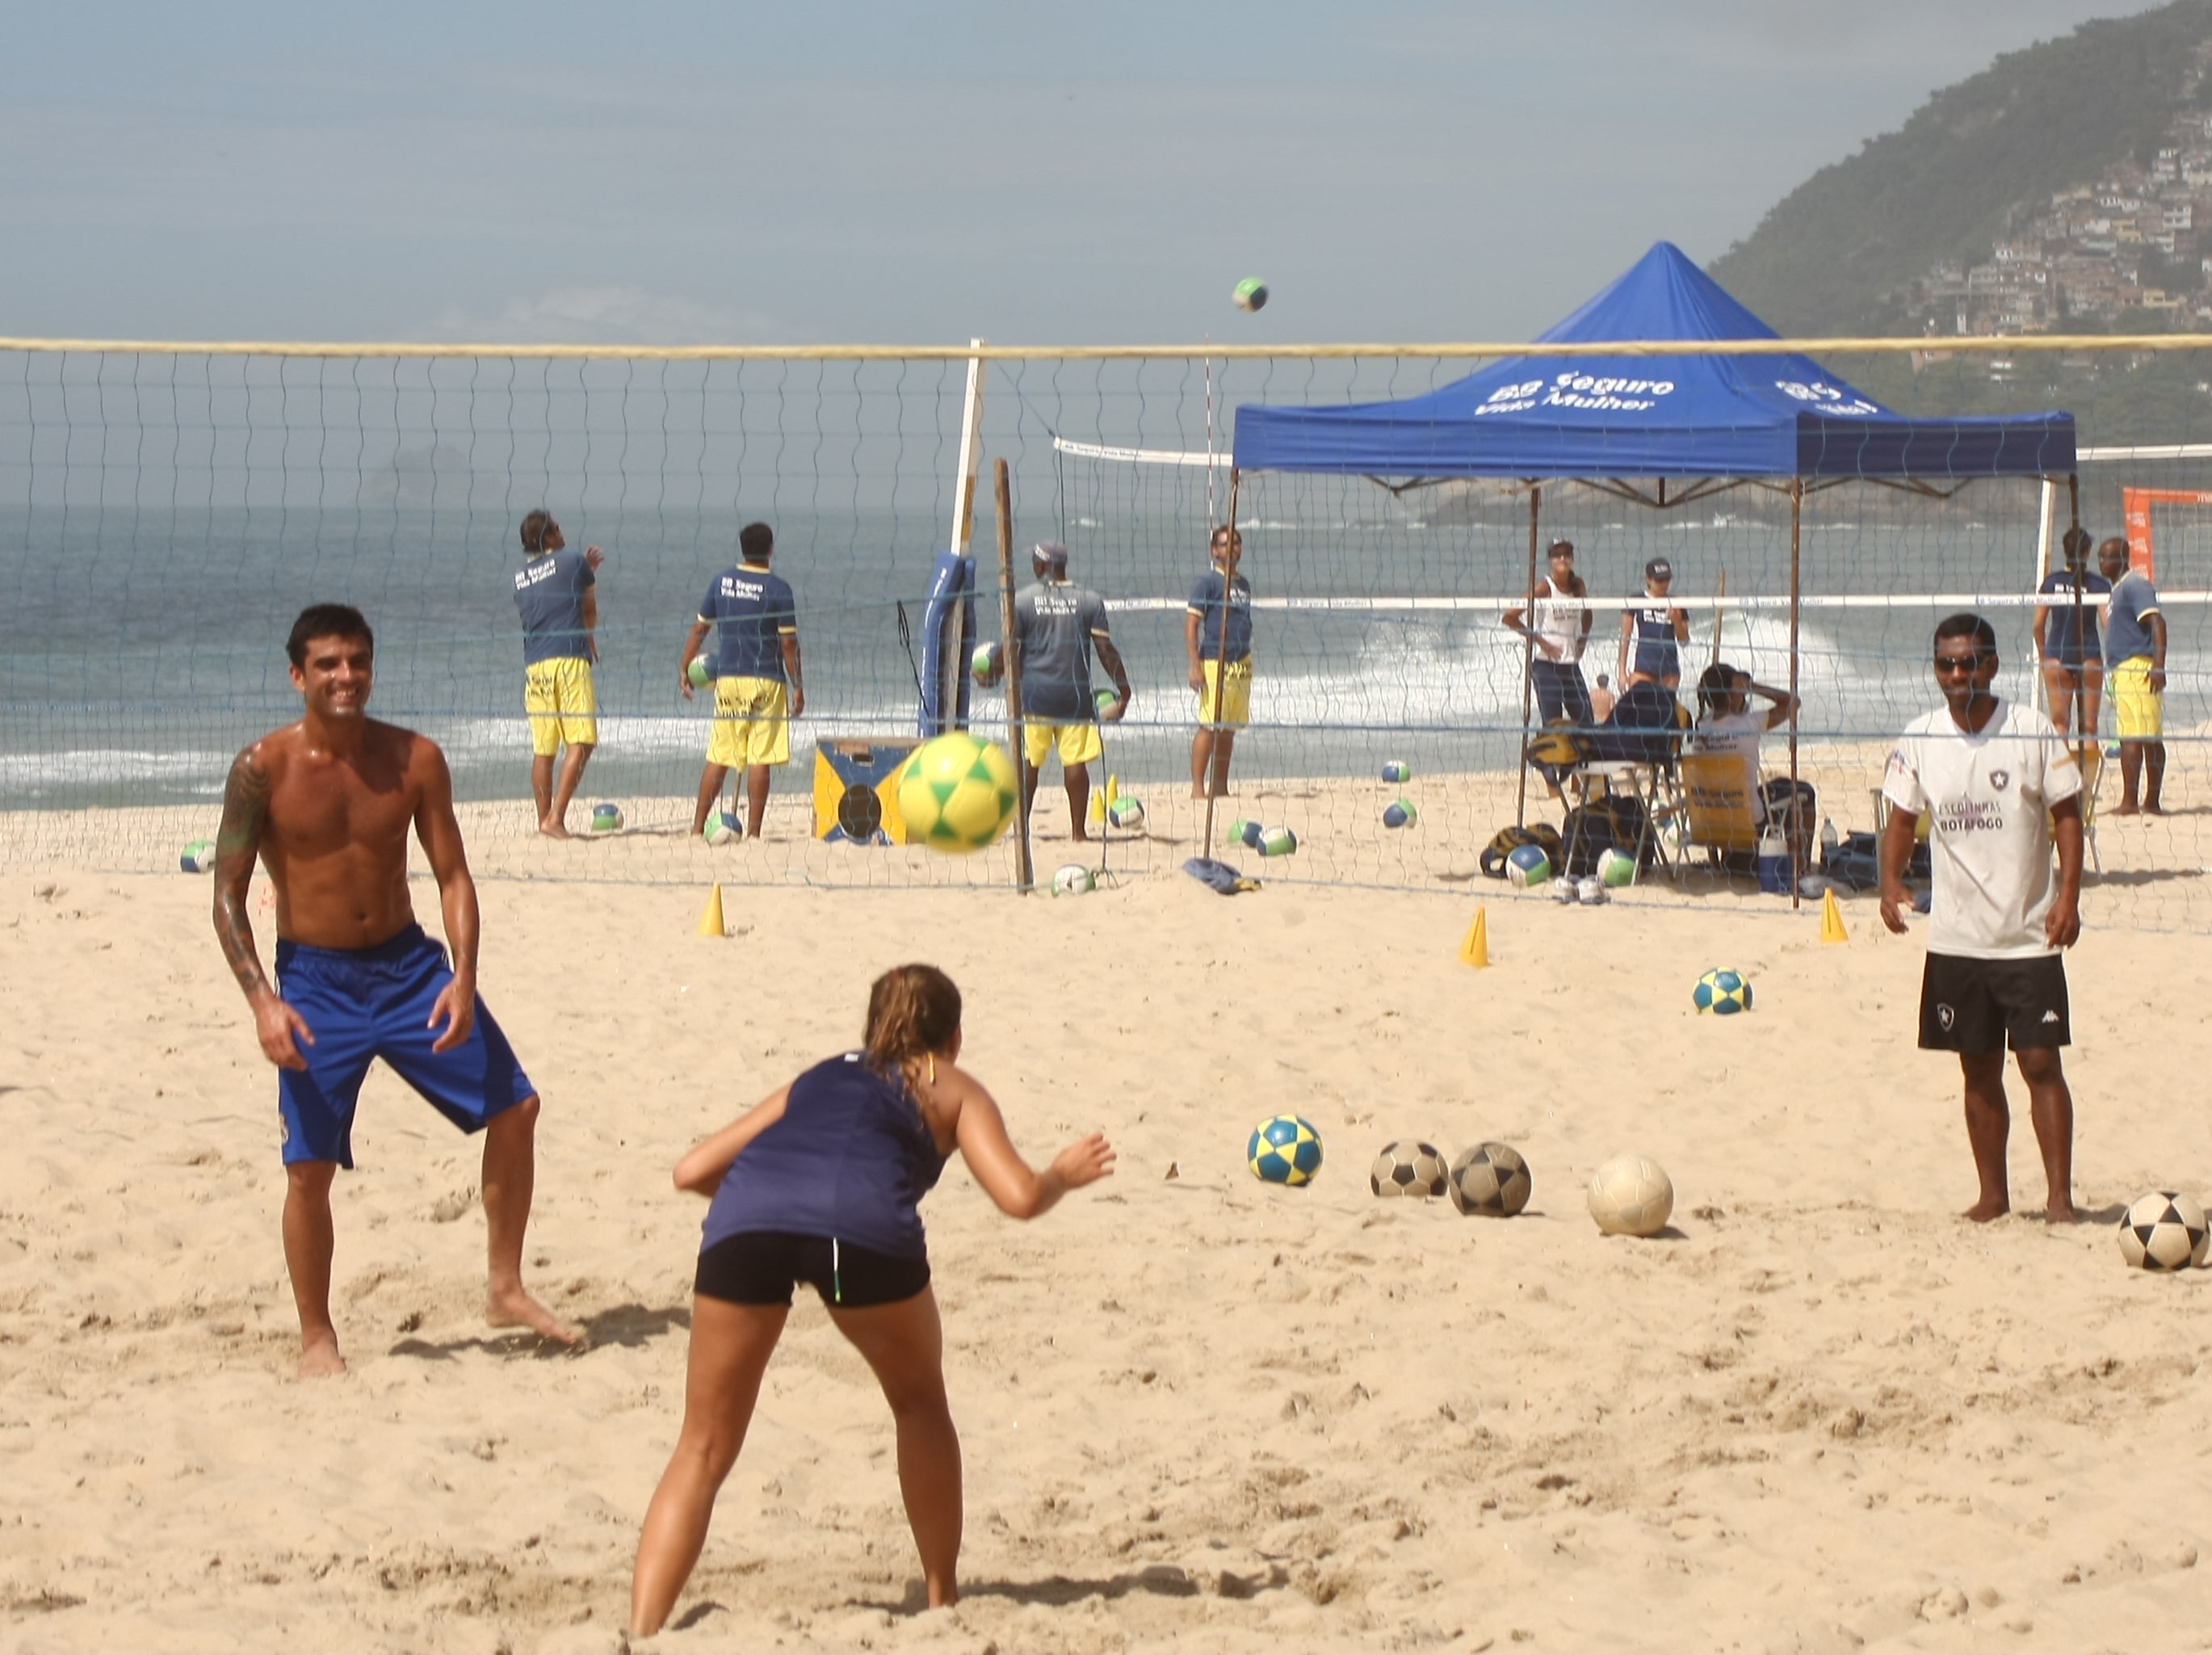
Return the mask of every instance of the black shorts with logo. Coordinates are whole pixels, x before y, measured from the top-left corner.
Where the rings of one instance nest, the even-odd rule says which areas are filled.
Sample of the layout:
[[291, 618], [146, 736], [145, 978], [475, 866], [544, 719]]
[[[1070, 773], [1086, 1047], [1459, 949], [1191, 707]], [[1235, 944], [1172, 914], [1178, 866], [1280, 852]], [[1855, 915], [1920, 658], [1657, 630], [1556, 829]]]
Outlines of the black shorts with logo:
[[830, 1238], [777, 1232], [750, 1232], [726, 1237], [702, 1251], [695, 1275], [695, 1293], [744, 1305], [792, 1305], [797, 1283], [812, 1286], [826, 1305], [850, 1309], [872, 1307], [910, 1299], [930, 1285], [931, 1269], [926, 1256], [908, 1258]]
[[1978, 1056], [2012, 1050], [2062, 1048], [2071, 1043], [2069, 998], [2062, 958], [2056, 953], [2039, 957], [1989, 959], [1930, 952], [1926, 958], [1921, 1003], [1918, 1047]]

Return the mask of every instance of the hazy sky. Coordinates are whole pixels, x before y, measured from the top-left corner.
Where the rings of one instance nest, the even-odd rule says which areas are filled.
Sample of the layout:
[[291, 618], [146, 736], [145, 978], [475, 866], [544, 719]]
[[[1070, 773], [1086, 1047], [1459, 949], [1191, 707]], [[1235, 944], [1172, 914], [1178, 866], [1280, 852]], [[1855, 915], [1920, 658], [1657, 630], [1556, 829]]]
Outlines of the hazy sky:
[[[228, 338], [951, 343], [980, 333], [1005, 344], [1522, 338], [1559, 318], [1661, 237], [1709, 261], [1795, 186], [2001, 53], [2134, 7], [2126, 0], [1863, 0], [1849, 9], [1805, 0], [1555, 0], [1555, 3], [1042, 3], [298, 4], [5, 4], [9, 86], [0, 123], [0, 334]], [[1257, 318], [1234, 312], [1228, 292], [1246, 274], [1264, 276], [1275, 299]]]

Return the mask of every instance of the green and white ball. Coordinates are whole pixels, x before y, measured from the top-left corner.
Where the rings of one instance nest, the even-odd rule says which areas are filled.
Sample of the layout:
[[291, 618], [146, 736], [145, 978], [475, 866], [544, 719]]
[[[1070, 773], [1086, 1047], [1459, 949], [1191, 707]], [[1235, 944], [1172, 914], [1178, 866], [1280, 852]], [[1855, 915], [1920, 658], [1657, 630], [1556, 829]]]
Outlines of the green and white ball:
[[1609, 846], [1600, 854], [1596, 867], [1596, 876], [1604, 887], [1620, 888], [1633, 885], [1638, 873], [1637, 858]]
[[204, 873], [212, 870], [216, 861], [216, 845], [213, 840], [199, 839], [187, 843], [183, 848], [179, 860], [181, 871], [190, 873]]
[[624, 823], [623, 813], [618, 805], [603, 800], [592, 806], [589, 831], [596, 834], [611, 833], [621, 831]]
[[743, 831], [738, 818], [728, 812], [718, 809], [709, 813], [702, 831], [702, 838], [709, 846], [720, 846], [741, 838]]
[[916, 749], [899, 772], [896, 796], [909, 841], [942, 853], [963, 855], [981, 850], [997, 841], [1012, 818], [1018, 785], [1013, 764], [1002, 747], [963, 732], [933, 738]]
[[711, 656], [703, 654], [696, 656], [687, 664], [685, 675], [688, 682], [693, 689], [703, 689], [713, 682], [715, 676], [714, 661]]
[[1261, 829], [1258, 847], [1262, 855], [1271, 857], [1285, 856], [1297, 854], [1299, 843], [1295, 832], [1285, 825]]
[[997, 672], [1000, 653], [1000, 644], [994, 642], [978, 646], [971, 654], [970, 666], [971, 674], [980, 683], [987, 682]]
[[1096, 888], [1095, 876], [1091, 869], [1082, 864], [1072, 863], [1061, 866], [1052, 877], [1051, 888], [1054, 897], [1088, 894]]
[[1418, 810], [1409, 800], [1399, 799], [1386, 806], [1382, 813], [1382, 822], [1385, 828], [1398, 829], [1412, 825], [1418, 820]]
[[1122, 831], [1133, 831], [1141, 827], [1146, 818], [1146, 811], [1141, 802], [1133, 798], [1118, 798], [1107, 812], [1108, 818], [1113, 826]]
[[1506, 872], [1509, 883], [1522, 889], [1540, 889], [1550, 882], [1552, 872], [1549, 858], [1540, 845], [1523, 843], [1514, 847], [1506, 857]]
[[1238, 844], [1255, 849], [1260, 849], [1264, 830], [1258, 822], [1244, 818], [1239, 818], [1230, 823], [1225, 843]]
[[1382, 779], [1387, 783], [1402, 785], [1413, 780], [1413, 769], [1409, 763], [1403, 760], [1393, 759], [1385, 762], [1382, 768]]
[[1254, 277], [1242, 279], [1233, 290], [1232, 300], [1237, 307], [1247, 312], [1257, 312], [1265, 307], [1269, 296], [1268, 290], [1262, 278]]

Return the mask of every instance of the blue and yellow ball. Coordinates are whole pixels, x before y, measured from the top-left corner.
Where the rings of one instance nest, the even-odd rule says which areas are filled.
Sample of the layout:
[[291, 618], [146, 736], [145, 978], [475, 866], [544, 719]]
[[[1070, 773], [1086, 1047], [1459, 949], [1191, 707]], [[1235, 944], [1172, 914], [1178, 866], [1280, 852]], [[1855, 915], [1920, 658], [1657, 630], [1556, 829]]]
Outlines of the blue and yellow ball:
[[1295, 1115], [1277, 1115], [1255, 1127], [1248, 1142], [1248, 1163], [1254, 1176], [1265, 1182], [1300, 1187], [1310, 1182], [1322, 1164], [1322, 1148], [1317, 1132], [1310, 1123]]
[[899, 772], [896, 797], [909, 841], [947, 854], [970, 854], [997, 842], [1013, 817], [1018, 784], [1014, 766], [1004, 750], [993, 743], [962, 732], [936, 737], [917, 748]]
[[1752, 983], [1748, 977], [1735, 970], [1714, 969], [1699, 977], [1693, 990], [1693, 1003], [1698, 1014], [1731, 1015], [1751, 1009], [1753, 1001]]

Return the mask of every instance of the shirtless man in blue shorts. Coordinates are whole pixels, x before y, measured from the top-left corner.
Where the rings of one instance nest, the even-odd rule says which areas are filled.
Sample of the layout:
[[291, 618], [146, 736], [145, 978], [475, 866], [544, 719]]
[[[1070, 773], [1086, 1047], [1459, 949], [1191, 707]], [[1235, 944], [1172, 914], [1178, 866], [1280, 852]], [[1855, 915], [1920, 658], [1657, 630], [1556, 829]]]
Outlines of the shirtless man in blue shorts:
[[[283, 1242], [302, 1332], [301, 1377], [344, 1372], [329, 1302], [334, 1244], [330, 1194], [337, 1168], [352, 1165], [350, 1132], [359, 1086], [379, 1056], [463, 1132], [485, 1131], [481, 1182], [489, 1230], [489, 1322], [572, 1344], [579, 1338], [524, 1289], [520, 1262], [532, 1192], [538, 1095], [476, 989], [479, 915], [442, 752], [424, 737], [365, 715], [373, 678], [374, 636], [362, 614], [347, 605], [316, 605], [301, 613], [287, 642], [292, 682], [305, 697], [304, 718], [246, 747], [228, 773], [218, 842], [214, 928], [252, 1012], [263, 1054], [277, 1067], [283, 1155], [288, 1177]], [[453, 958], [415, 922], [407, 879], [407, 832], [414, 829], [437, 881]], [[276, 894], [277, 986], [264, 975], [247, 915], [248, 888], [258, 856]]]

